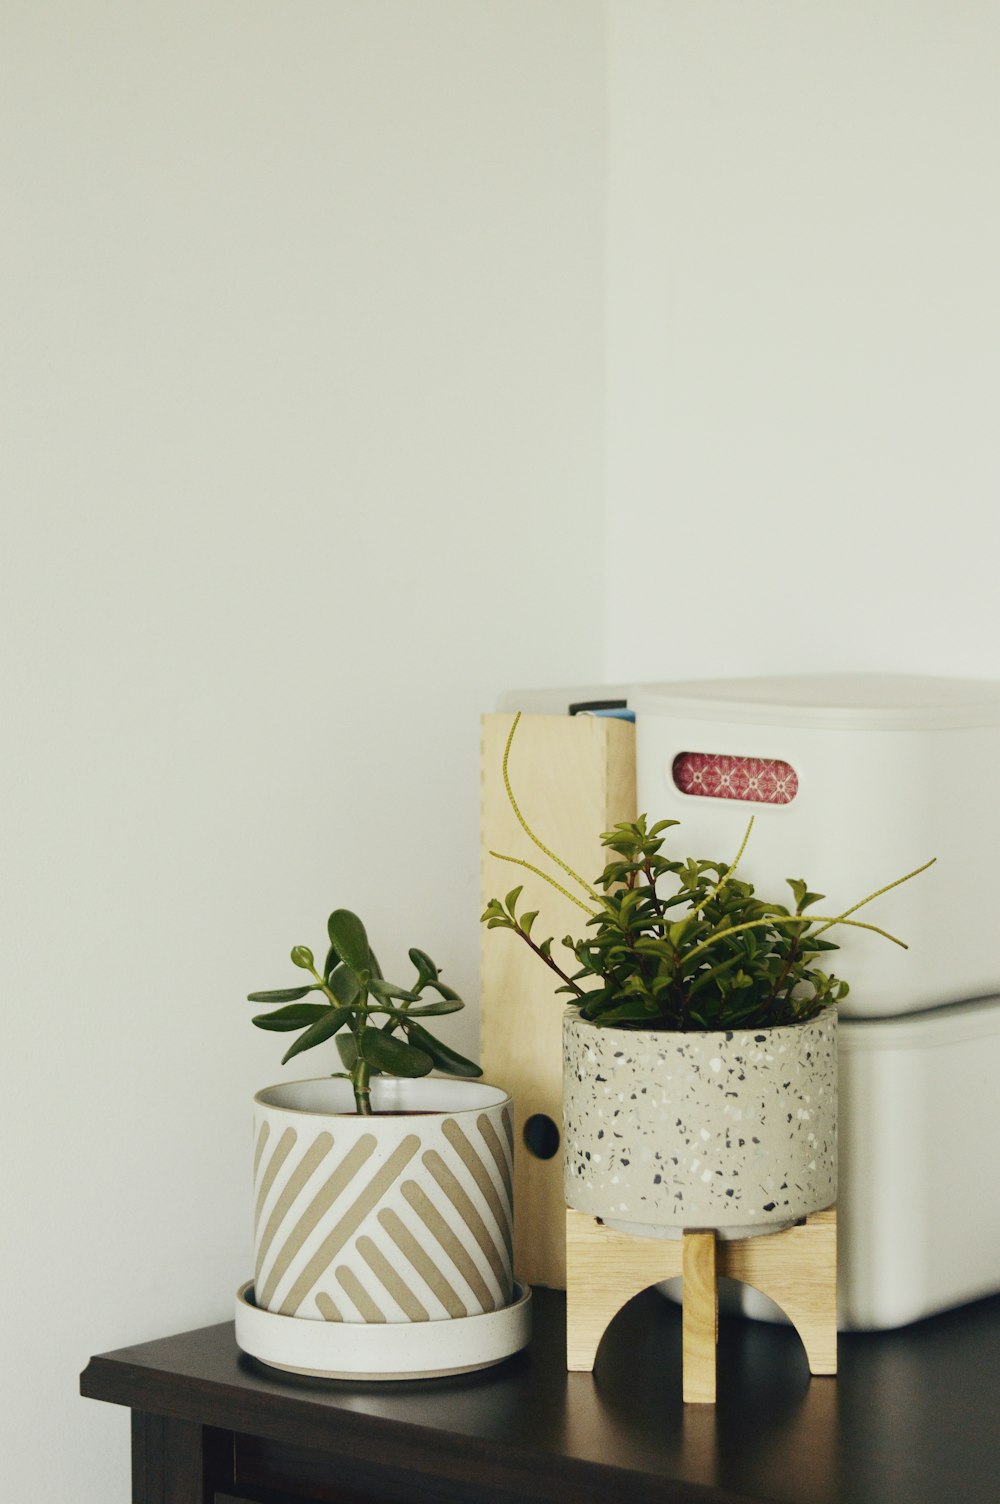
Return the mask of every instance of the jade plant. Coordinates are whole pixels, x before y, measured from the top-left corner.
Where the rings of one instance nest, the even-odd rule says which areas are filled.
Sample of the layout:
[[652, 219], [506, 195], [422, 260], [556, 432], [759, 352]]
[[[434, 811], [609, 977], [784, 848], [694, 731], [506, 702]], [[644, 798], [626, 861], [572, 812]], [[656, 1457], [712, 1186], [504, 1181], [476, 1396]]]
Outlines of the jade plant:
[[593, 886], [540, 841], [523, 817], [513, 792], [507, 765], [519, 715], [515, 718], [503, 755], [503, 777], [511, 807], [529, 839], [578, 887], [575, 893], [533, 863], [492, 851], [491, 855], [534, 872], [587, 914], [583, 934], [562, 939], [569, 956], [562, 966], [552, 954], [554, 939], [537, 940], [532, 933], [539, 911], [522, 911], [520, 886], [489, 902], [481, 918], [488, 928], [511, 929], [560, 980], [556, 992], [566, 994], [587, 1020], [603, 1025], [683, 1031], [774, 1027], [807, 1021], [848, 994], [848, 984], [822, 969], [820, 961], [839, 946], [827, 936], [835, 925], [869, 930], [906, 949], [904, 942], [879, 927], [851, 917], [864, 906], [934, 864], [928, 862], [834, 916], [809, 913], [824, 898], [799, 879], [788, 879], [792, 906], [758, 898], [752, 884], [734, 876], [754, 825], [751, 818], [734, 862], [670, 858], [664, 853], [665, 833], [680, 822], [673, 820], [621, 822], [600, 837], [611, 858]]
[[[262, 1029], [283, 1032], [303, 1031], [283, 1056], [282, 1063], [336, 1036], [336, 1044], [344, 1069], [331, 1074], [351, 1081], [358, 1114], [372, 1115], [370, 1079], [379, 1074], [407, 1078], [422, 1077], [435, 1068], [454, 1076], [479, 1077], [482, 1069], [441, 1042], [424, 1027], [420, 1019], [454, 1013], [465, 1005], [457, 993], [441, 981], [438, 968], [425, 952], [414, 947], [407, 952], [417, 975], [408, 989], [386, 981], [360, 918], [348, 909], [337, 909], [329, 917], [327, 927], [329, 944], [322, 971], [317, 970], [313, 952], [304, 944], [293, 947], [290, 960], [314, 979], [304, 985], [248, 994], [249, 1002], [280, 1005], [272, 1012], [254, 1016], [253, 1023]], [[317, 994], [322, 1000], [304, 1001]]]

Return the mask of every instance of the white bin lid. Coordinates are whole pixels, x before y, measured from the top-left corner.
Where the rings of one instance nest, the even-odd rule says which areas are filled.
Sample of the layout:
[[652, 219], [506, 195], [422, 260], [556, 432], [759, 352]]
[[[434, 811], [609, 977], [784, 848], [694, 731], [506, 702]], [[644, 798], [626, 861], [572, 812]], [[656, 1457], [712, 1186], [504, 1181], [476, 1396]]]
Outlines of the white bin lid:
[[838, 1021], [839, 1046], [841, 1050], [864, 1052], [886, 1050], [930, 1048], [934, 1049], [987, 1037], [1000, 1037], [1000, 997], [993, 996], [963, 1003], [944, 1005], [916, 1013], [869, 1019], [840, 1017]]
[[1000, 682], [912, 675], [856, 674], [815, 674], [807, 675], [689, 681], [634, 686], [629, 693], [629, 704], [637, 713], [758, 724], [805, 725], [863, 729], [927, 729], [1000, 725]]

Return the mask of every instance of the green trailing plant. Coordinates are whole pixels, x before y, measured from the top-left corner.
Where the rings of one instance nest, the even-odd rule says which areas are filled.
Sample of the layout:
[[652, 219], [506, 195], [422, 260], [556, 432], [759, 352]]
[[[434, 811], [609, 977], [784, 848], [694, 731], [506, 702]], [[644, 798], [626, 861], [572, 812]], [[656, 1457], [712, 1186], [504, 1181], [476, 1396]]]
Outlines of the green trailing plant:
[[600, 837], [611, 858], [592, 886], [538, 838], [521, 813], [510, 782], [507, 762], [520, 715], [516, 716], [502, 758], [507, 795], [519, 823], [535, 845], [575, 886], [577, 893], [534, 864], [493, 851], [490, 855], [538, 874], [586, 914], [585, 933], [561, 941], [572, 958], [563, 967], [552, 954], [553, 939], [538, 940], [532, 933], [539, 911], [523, 912], [520, 886], [489, 902], [481, 919], [488, 927], [512, 930], [559, 979], [557, 990], [579, 1006], [584, 1018], [602, 1025], [682, 1031], [772, 1027], [804, 1022], [847, 995], [848, 984], [821, 968], [826, 954], [839, 948], [827, 935], [835, 925], [869, 930], [906, 949], [904, 942], [879, 927], [851, 917], [871, 901], [932, 866], [930, 861], [834, 916], [810, 913], [823, 898], [800, 879], [789, 879], [792, 907], [757, 897], [753, 885], [734, 876], [754, 823], [751, 818], [735, 861], [675, 860], [664, 854], [665, 832], [680, 823], [674, 820], [621, 822]]
[[[322, 971], [317, 970], [313, 952], [304, 944], [293, 947], [290, 960], [314, 979], [305, 985], [248, 994], [249, 1002], [278, 1005], [273, 1012], [257, 1015], [251, 1020], [258, 1028], [281, 1032], [302, 1031], [283, 1057], [282, 1063], [334, 1037], [344, 1070], [331, 1074], [351, 1080], [358, 1114], [371, 1115], [370, 1080], [377, 1074], [408, 1078], [422, 1077], [435, 1068], [454, 1076], [479, 1077], [482, 1069], [441, 1042], [425, 1028], [421, 1020], [456, 1012], [465, 1005], [457, 993], [441, 981], [438, 968], [426, 953], [413, 947], [408, 953], [417, 975], [409, 989], [386, 981], [361, 920], [350, 910], [338, 909], [328, 917], [329, 946]], [[318, 994], [322, 1001], [305, 999]]]

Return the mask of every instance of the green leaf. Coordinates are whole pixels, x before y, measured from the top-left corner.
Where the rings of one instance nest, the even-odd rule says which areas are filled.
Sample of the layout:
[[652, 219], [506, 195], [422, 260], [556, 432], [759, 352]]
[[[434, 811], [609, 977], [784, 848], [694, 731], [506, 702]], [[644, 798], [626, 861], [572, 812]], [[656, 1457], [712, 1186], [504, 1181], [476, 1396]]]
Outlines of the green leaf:
[[336, 1046], [342, 1062], [348, 1072], [352, 1070], [357, 1059], [357, 1050], [356, 1041], [353, 1033], [340, 1033], [336, 1039]]
[[[438, 969], [433, 961], [426, 952], [414, 947], [408, 950], [408, 957], [418, 972], [421, 985], [425, 982], [434, 981], [438, 976]], [[492, 900], [492, 904], [500, 908], [496, 900]]]
[[511, 890], [506, 896], [505, 901], [505, 905], [507, 910], [513, 918], [515, 915], [515, 909], [517, 901], [523, 889], [523, 885], [519, 885]]
[[407, 1018], [404, 1022], [404, 1027], [410, 1040], [423, 1052], [429, 1056], [435, 1067], [449, 1074], [464, 1077], [478, 1077], [482, 1075], [481, 1067], [439, 1041], [421, 1026]]
[[399, 1017], [403, 1019], [426, 1016], [439, 1016], [460, 1011], [464, 1006], [462, 1000], [454, 996], [449, 997], [443, 996], [439, 999], [424, 1003], [418, 1006], [410, 1007], [405, 1010], [400, 1010]]
[[327, 985], [340, 1004], [345, 1006], [353, 1004], [359, 996], [362, 988], [359, 979], [350, 966], [344, 962], [340, 962], [333, 968], [327, 979]]
[[538, 916], [538, 911], [533, 911], [522, 915], [520, 919], [520, 925], [521, 929], [525, 935], [530, 935], [531, 927], [534, 921]]
[[310, 971], [314, 965], [314, 959], [312, 951], [307, 946], [297, 945], [291, 950], [291, 960], [296, 966]]
[[602, 838], [603, 844], [626, 858], [632, 858], [637, 848], [636, 840], [627, 836], [619, 836], [613, 835], [610, 839]]
[[331, 1007], [325, 1011], [325, 1015], [314, 1023], [299, 1037], [282, 1058], [283, 1065], [296, 1055], [325, 1041], [334, 1035], [351, 1017], [350, 1010]]
[[329, 1011], [327, 1005], [303, 1003], [296, 1003], [279, 1009], [272, 1013], [253, 1016], [252, 1022], [259, 1028], [276, 1031], [291, 1031], [303, 1028], [324, 1016]]
[[601, 1013], [601, 1023], [609, 1023], [632, 1021], [648, 1021], [651, 1015], [652, 1010], [645, 1001], [636, 998], [621, 1002], [607, 1011]]
[[377, 978], [372, 978], [369, 983], [369, 992], [384, 1002], [397, 999], [413, 1002], [419, 997], [419, 993], [407, 990]]
[[792, 890], [796, 903], [796, 912], [801, 912], [808, 891], [806, 882], [801, 879], [789, 879], [785, 880]]
[[694, 996], [707, 985], [740, 964], [741, 956], [736, 954], [720, 962], [707, 971], [697, 975], [690, 987], [688, 994], [689, 999]]
[[365, 928], [358, 916], [346, 909], [337, 909], [329, 916], [327, 929], [331, 944], [342, 960], [358, 975], [372, 970], [370, 948]]
[[317, 983], [299, 987], [256, 992], [247, 995], [247, 1000], [256, 1003], [283, 1003], [296, 1001], [303, 998], [313, 991], [317, 990]]
[[363, 1059], [370, 1065], [388, 1074], [400, 1077], [413, 1078], [427, 1075], [433, 1069], [433, 1061], [429, 1054], [412, 1044], [376, 1029], [367, 1029], [362, 1033], [360, 1049]]

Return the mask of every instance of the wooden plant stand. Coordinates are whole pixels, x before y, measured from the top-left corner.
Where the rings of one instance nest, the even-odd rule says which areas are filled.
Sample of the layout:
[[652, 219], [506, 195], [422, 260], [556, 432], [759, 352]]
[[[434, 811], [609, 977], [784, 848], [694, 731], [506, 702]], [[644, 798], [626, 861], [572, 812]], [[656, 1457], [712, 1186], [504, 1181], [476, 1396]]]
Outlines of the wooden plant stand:
[[716, 1396], [716, 1347], [718, 1327], [718, 1277], [722, 1275], [753, 1286], [778, 1304], [802, 1338], [812, 1375], [831, 1375], [837, 1372], [837, 1320], [836, 1209], [832, 1207], [780, 1232], [737, 1240], [718, 1240], [714, 1231], [690, 1231], [674, 1241], [618, 1232], [587, 1214], [568, 1209], [566, 1215], [567, 1280], [567, 1369], [592, 1372], [601, 1338], [614, 1315], [641, 1290], [667, 1279], [683, 1276], [683, 1400], [688, 1403], [714, 1404]]

